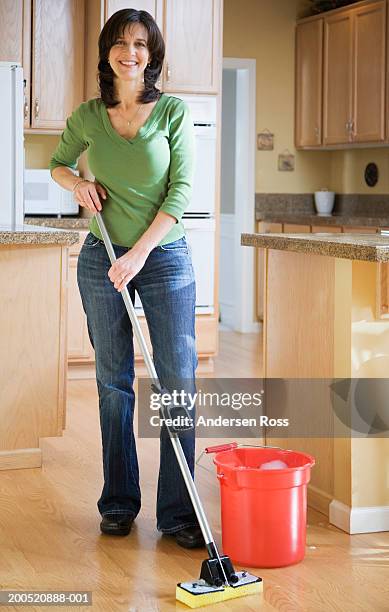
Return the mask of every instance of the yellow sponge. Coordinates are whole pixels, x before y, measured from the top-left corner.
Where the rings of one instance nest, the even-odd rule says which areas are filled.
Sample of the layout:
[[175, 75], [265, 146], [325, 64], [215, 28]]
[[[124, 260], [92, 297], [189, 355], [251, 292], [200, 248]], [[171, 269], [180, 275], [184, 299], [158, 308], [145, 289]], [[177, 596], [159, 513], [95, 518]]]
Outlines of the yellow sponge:
[[263, 590], [263, 582], [259, 577], [256, 582], [254, 582], [236, 587], [228, 586], [209, 592], [200, 592], [197, 594], [188, 591], [181, 587], [182, 582], [176, 586], [176, 599], [191, 608], [196, 608], [217, 603], [235, 598], [261, 593]]

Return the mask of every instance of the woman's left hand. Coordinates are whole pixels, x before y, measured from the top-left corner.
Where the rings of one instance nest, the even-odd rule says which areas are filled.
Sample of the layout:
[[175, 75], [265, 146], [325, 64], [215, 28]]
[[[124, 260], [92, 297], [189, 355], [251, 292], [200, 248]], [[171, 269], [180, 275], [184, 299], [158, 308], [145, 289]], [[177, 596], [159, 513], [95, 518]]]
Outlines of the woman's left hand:
[[120, 293], [130, 281], [143, 267], [149, 253], [142, 251], [137, 251], [134, 247], [115, 261], [109, 270], [108, 275], [114, 286]]

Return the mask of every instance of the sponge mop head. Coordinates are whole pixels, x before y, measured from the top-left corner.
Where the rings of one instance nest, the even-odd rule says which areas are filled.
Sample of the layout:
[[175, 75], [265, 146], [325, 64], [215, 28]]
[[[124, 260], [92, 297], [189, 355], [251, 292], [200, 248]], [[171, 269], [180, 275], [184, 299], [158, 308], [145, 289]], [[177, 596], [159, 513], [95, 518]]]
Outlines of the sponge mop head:
[[263, 593], [263, 583], [261, 578], [255, 577], [255, 581], [246, 582], [244, 579], [243, 583], [237, 586], [213, 587], [199, 582], [189, 583], [181, 583], [177, 585], [176, 592], [176, 599], [191, 608], [197, 608], [241, 597]]

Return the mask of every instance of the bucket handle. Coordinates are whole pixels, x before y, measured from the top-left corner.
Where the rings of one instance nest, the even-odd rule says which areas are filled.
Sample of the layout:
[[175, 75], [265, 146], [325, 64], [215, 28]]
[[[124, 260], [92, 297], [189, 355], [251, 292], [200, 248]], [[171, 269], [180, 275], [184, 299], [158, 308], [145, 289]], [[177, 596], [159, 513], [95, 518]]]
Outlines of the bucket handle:
[[214, 471], [206, 467], [200, 463], [202, 457], [206, 454], [216, 453], [243, 447], [258, 448], [271, 448], [275, 449], [284, 450], [282, 448], [277, 446], [262, 445], [239, 444], [236, 442], [229, 443], [207, 447], [202, 450], [199, 456], [196, 461], [196, 465], [202, 469], [214, 475]]

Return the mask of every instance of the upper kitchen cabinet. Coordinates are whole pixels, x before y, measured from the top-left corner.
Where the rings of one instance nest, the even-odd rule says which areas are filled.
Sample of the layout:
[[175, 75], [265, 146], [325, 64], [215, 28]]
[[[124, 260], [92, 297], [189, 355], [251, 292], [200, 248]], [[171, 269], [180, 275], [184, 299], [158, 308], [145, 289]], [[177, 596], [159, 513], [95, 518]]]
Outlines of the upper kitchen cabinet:
[[190, 0], [165, 0], [165, 28], [166, 56], [163, 79], [164, 91], [172, 92], [218, 93], [219, 87], [219, 72], [221, 48], [221, 14], [222, 8], [220, 0], [198, 0], [194, 2]]
[[84, 38], [85, 0], [34, 0], [33, 5], [32, 38], [32, 101], [31, 124], [32, 128], [61, 130], [65, 127], [66, 119], [71, 113], [83, 100], [84, 88]]
[[106, 0], [105, 7], [105, 21], [108, 20], [111, 15], [117, 11], [126, 8], [134, 8], [134, 9], [147, 11], [155, 20], [162, 32], [163, 26], [163, 22], [162, 18], [163, 10], [163, 0], [135, 0], [132, 2], [128, 2], [128, 0]]
[[324, 72], [323, 127], [323, 143], [327, 145], [351, 142], [352, 100], [353, 78], [353, 55], [352, 16], [351, 12], [343, 12], [325, 18], [324, 25]]
[[353, 112], [352, 116], [351, 135], [353, 142], [377, 142], [385, 140], [385, 98], [386, 36], [386, 4], [384, 0], [353, 9], [354, 52]]
[[[157, 85], [167, 92], [198, 93], [219, 93], [219, 87], [221, 56], [221, 34], [222, 4], [221, 0], [136, 0], [130, 6], [139, 10], [146, 10], [154, 17], [163, 35], [166, 46], [165, 60], [161, 78]], [[105, 7], [105, 19], [107, 19], [116, 11], [129, 6], [125, 0], [106, 0]]]
[[30, 2], [26, 3], [22, 0], [2, 0], [0, 3], [0, 61], [13, 61], [22, 63], [23, 59], [23, 23], [25, 4], [27, 4], [27, 10]]
[[385, 105], [386, 1], [381, 0], [354, 7], [347, 11], [330, 16], [325, 19], [324, 56], [324, 144], [333, 144], [373, 142], [383, 141], [385, 137], [384, 109]]
[[296, 25], [296, 96], [295, 107], [296, 111], [295, 124], [295, 141], [296, 147], [313, 146], [321, 145], [322, 139], [322, 96], [323, 34], [323, 19], [317, 19]]
[[24, 111], [25, 119], [25, 126], [29, 127], [30, 107], [30, 80], [31, 26], [31, 0], [0, 0], [0, 61], [14, 61], [20, 63], [23, 67], [24, 71], [25, 87]]
[[[327, 12], [317, 17], [311, 17], [298, 22], [296, 40], [296, 113], [295, 138], [297, 147], [329, 147], [340, 145], [349, 147], [356, 143], [379, 143], [385, 141], [385, 105], [387, 13], [386, 0], [372, 0], [355, 4], [350, 7]], [[320, 140], [320, 103], [322, 99], [322, 137]], [[321, 99], [321, 74], [324, 91]], [[323, 53], [321, 70], [321, 48]]]

